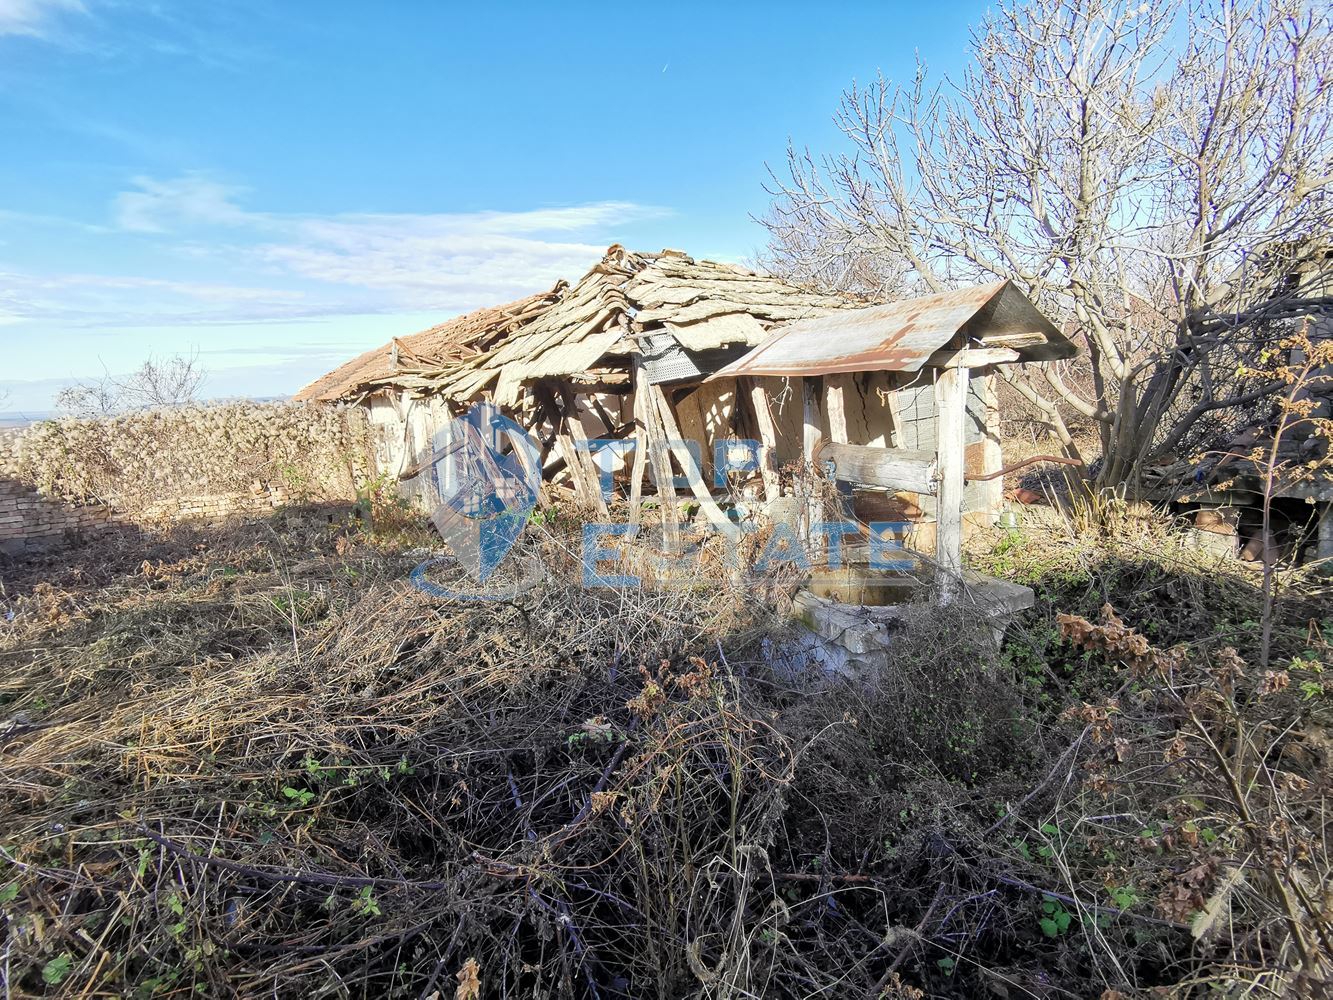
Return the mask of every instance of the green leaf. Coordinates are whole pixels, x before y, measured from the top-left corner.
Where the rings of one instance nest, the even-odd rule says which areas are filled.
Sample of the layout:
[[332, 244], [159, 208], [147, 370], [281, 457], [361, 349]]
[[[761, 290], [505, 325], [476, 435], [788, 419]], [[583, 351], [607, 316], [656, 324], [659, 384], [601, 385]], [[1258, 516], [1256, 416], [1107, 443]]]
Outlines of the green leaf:
[[1059, 928], [1055, 920], [1050, 918], [1043, 918], [1038, 922], [1043, 932], [1047, 937], [1054, 938], [1058, 936], [1059, 932]]
[[307, 806], [316, 797], [314, 792], [289, 786], [285, 786], [282, 791], [285, 797], [295, 801], [301, 806]]
[[1068, 930], [1072, 919], [1072, 914], [1066, 910], [1061, 910], [1054, 917], [1058, 931], [1062, 933]]
[[49, 985], [58, 985], [66, 978], [72, 968], [73, 962], [72, 956], [68, 952], [64, 952], [59, 956], [51, 960], [44, 965], [41, 975], [43, 982]]
[[11, 902], [16, 899], [19, 891], [18, 883], [15, 881], [6, 884], [0, 888], [0, 904]]

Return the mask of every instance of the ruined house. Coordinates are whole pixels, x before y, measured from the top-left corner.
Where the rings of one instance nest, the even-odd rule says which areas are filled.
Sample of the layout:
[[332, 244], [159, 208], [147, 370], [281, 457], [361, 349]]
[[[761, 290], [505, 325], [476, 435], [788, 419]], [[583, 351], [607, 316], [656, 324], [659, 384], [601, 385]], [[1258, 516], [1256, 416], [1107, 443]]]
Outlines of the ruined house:
[[[819, 441], [883, 452], [909, 464], [938, 448], [937, 385], [940, 372], [974, 367], [973, 379], [962, 378], [956, 420], [975, 485], [962, 501], [980, 517], [999, 513], [999, 422], [992, 381], [995, 364], [1071, 356], [1074, 347], [1008, 282], [875, 308], [846, 296], [822, 294], [735, 266], [694, 259], [676, 250], [646, 255], [615, 246], [580, 280], [503, 306], [482, 309], [367, 353], [304, 388], [297, 399], [368, 406], [381, 469], [428, 503], [431, 477], [420, 475], [453, 416], [483, 398], [504, 409], [540, 442], [544, 477], [570, 488], [587, 504], [607, 509], [598, 475], [608, 468], [635, 516], [644, 493], [674, 496], [678, 484], [714, 525], [727, 531], [732, 519], [719, 502], [740, 496], [772, 506], [792, 491], [790, 467], [811, 466]], [[933, 515], [933, 467], [923, 459], [904, 483], [867, 472], [857, 486], [885, 511], [906, 490], [899, 509]], [[762, 461], [747, 482], [716, 483], [713, 473], [716, 442], [736, 439], [762, 441]], [[671, 545], [676, 518], [663, 504], [666, 544]], [[588, 445], [592, 439], [635, 443], [633, 449]], [[842, 479], [851, 483], [844, 452]]]

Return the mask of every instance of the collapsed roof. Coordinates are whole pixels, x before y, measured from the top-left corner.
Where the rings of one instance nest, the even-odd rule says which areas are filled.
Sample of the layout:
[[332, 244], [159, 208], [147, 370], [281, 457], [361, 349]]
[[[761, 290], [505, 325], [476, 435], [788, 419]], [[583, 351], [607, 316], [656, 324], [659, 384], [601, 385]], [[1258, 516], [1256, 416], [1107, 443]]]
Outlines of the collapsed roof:
[[847, 296], [822, 294], [732, 265], [691, 258], [682, 252], [636, 253], [614, 244], [602, 260], [577, 282], [494, 309], [476, 311], [435, 328], [370, 351], [301, 390], [296, 399], [326, 401], [353, 400], [390, 386], [467, 401], [489, 391], [498, 405], [516, 403], [525, 382], [548, 377], [587, 378], [601, 364], [624, 371], [644, 338], [670, 336], [675, 351], [688, 354], [759, 345], [773, 326], [863, 304]]
[[534, 320], [558, 302], [568, 286], [561, 280], [549, 291], [525, 297], [503, 305], [478, 309], [421, 332], [397, 338], [380, 347], [367, 351], [302, 388], [293, 398], [299, 401], [331, 402], [354, 399], [434, 368], [488, 351], [516, 329]]

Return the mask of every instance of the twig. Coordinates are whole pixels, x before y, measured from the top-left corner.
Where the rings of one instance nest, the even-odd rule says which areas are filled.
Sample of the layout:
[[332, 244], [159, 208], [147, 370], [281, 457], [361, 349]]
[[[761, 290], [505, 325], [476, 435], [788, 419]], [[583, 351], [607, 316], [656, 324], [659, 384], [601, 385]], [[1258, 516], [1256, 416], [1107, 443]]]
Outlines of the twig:
[[440, 891], [452, 885], [453, 880], [435, 880], [419, 881], [383, 878], [368, 876], [343, 876], [312, 872], [289, 871], [248, 865], [225, 859], [197, 854], [184, 846], [143, 826], [137, 826], [136, 831], [174, 855], [194, 863], [268, 881], [334, 887], [376, 887], [414, 889], [428, 891]]

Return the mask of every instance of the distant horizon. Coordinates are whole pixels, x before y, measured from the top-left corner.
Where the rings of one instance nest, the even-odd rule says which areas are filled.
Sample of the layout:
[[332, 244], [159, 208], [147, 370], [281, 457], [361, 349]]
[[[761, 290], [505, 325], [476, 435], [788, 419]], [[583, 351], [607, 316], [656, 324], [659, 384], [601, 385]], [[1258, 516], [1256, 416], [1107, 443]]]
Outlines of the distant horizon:
[[[56, 408], [42, 410], [36, 409], [19, 408], [0, 410], [0, 428], [20, 427], [49, 420], [72, 415], [66, 411]], [[198, 398], [182, 405], [205, 405], [238, 401], [263, 402], [281, 402], [291, 399], [292, 393], [281, 395], [236, 395]], [[107, 415], [112, 416], [131, 411], [133, 407]]]

